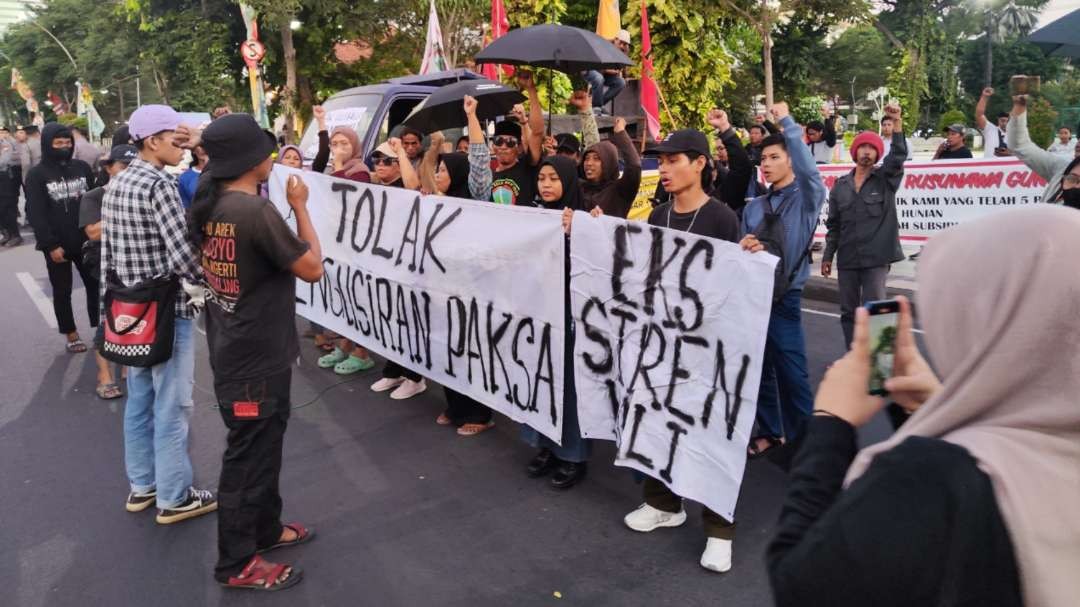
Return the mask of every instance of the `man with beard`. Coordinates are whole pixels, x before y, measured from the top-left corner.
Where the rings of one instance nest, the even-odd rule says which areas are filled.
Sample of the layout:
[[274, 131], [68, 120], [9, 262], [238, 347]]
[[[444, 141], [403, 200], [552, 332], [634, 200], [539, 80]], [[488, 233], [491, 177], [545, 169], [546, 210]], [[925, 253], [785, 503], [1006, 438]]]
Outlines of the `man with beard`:
[[865, 131], [856, 136], [851, 146], [851, 153], [856, 166], [850, 173], [839, 178], [830, 192], [826, 244], [821, 267], [822, 276], [831, 276], [833, 256], [838, 254], [838, 272], [841, 312], [841, 324], [846, 345], [850, 346], [853, 335], [855, 310], [866, 302], [884, 299], [886, 294], [885, 284], [890, 264], [902, 260], [904, 256], [900, 245], [895, 197], [903, 176], [903, 164], [907, 154], [907, 144], [902, 133], [900, 107], [891, 105], [884, 108], [895, 128], [889, 154], [880, 167], [875, 167], [883, 151], [884, 145], [880, 137], [873, 132]]

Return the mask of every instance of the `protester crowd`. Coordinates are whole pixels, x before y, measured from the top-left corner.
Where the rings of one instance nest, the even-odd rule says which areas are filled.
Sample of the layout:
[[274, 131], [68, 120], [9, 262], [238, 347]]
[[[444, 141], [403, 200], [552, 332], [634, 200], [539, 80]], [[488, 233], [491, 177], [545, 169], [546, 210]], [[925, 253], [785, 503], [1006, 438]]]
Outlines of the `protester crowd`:
[[[1080, 149], [1066, 128], [1047, 150], [1029, 139], [1025, 97], [992, 122], [985, 116], [987, 88], [974, 115], [989, 156], [1015, 155], [1048, 182], [1043, 205], [963, 225], [931, 240], [920, 260], [920, 312], [934, 369], [915, 347], [912, 305], [902, 299], [894, 373], [887, 383], [891, 401], [902, 410], [893, 439], [858, 452], [855, 432], [886, 404], [866, 394], [869, 363], [867, 302], [885, 299], [889, 267], [902, 259], [895, 197], [911, 154], [899, 106], [886, 106], [878, 132], [860, 132], [849, 149], [854, 168], [827, 191], [817, 165], [831, 162], [838, 139], [836, 117], [824, 107], [822, 119], [800, 126], [782, 101], [754, 119], [744, 144], [724, 109], [713, 109], [704, 120], [716, 130], [677, 129], [644, 151], [658, 160], [659, 180], [648, 224], [739, 244], [747, 252], [778, 256], [754, 431], [747, 456], [788, 452], [792, 479], [767, 563], [778, 605], [1070, 604], [1062, 582], [1079, 566], [1080, 519], [1066, 512], [1080, 497], [1080, 417], [1070, 401], [1075, 317], [1069, 310], [1078, 281], [1069, 266], [1080, 216], [1060, 207], [1080, 208]], [[328, 129], [324, 110], [315, 107], [319, 147], [309, 166], [298, 146], [277, 144], [249, 115], [219, 112], [203, 130], [190, 127], [167, 105], [139, 107], [103, 155], [76, 130], [57, 124], [0, 135], [0, 224], [8, 246], [20, 245], [17, 204], [25, 180], [26, 210], [52, 286], [56, 319], [70, 353], [86, 352], [71, 306], [73, 268], [83, 281], [98, 360], [97, 395], [106, 400], [125, 396], [124, 430], [128, 512], [157, 508], [156, 522], [168, 525], [218, 510], [218, 560], [213, 577], [227, 587], [277, 591], [301, 581], [300, 569], [264, 559], [263, 552], [310, 541], [315, 530], [281, 520], [282, 443], [290, 413], [291, 364], [301, 348], [295, 315], [295, 279], [316, 283], [323, 275], [321, 247], [307, 210], [309, 192], [302, 176], [289, 176], [285, 194], [297, 227], [295, 233], [268, 199], [265, 185], [275, 164], [352, 181], [561, 213], [567, 236], [584, 215], [627, 218], [641, 185], [642, 155], [620, 116], [604, 139], [594, 117], [626, 84], [615, 70], [589, 72], [571, 102], [581, 118], [582, 132], [547, 137], [536, 84], [528, 70], [519, 70], [516, 82], [529, 99], [529, 112], [496, 122], [489, 138], [472, 97], [462, 99], [467, 135], [456, 141], [408, 128], [398, 129], [365, 158], [360, 134], [346, 125]], [[839, 277], [842, 334], [851, 351], [831, 368], [815, 396], [810, 385], [801, 310], [819, 216], [829, 204], [821, 274]], [[202, 313], [219, 410], [228, 433], [217, 493], [193, 486], [188, 437], [195, 350], [193, 323]], [[592, 448], [579, 431], [572, 359], [575, 330], [567, 305], [562, 445], [523, 425], [520, 438], [537, 450], [524, 472], [566, 490], [585, 480]], [[686, 523], [683, 499], [658, 479], [644, 479], [641, 504], [623, 517], [627, 528], [643, 533]], [[380, 364], [360, 345], [313, 323], [305, 333], [323, 353], [317, 365], [343, 376], [369, 371]], [[446, 388], [446, 410], [433, 421], [469, 438], [494, 427], [494, 413], [482, 403]], [[731, 569], [736, 523], [704, 507], [702, 567], [719, 573]], [[369, 388], [401, 401], [431, 388], [423, 376], [388, 358]], [[951, 125], [935, 159], [971, 158], [964, 124]], [[157, 319], [118, 316], [116, 310], [140, 303], [157, 303]], [[136, 326], [153, 340], [137, 343], [125, 336]], [[191, 158], [178, 180], [169, 171]], [[1016, 249], [982, 243], [1025, 242]]]

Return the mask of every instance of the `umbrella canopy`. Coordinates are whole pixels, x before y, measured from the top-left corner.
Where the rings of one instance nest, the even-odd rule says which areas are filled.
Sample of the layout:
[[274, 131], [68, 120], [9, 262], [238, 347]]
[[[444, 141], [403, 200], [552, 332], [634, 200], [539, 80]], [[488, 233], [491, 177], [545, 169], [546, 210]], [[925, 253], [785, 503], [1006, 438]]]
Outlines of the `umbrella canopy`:
[[440, 87], [416, 107], [402, 123], [425, 133], [431, 133], [439, 130], [462, 127], [468, 122], [463, 107], [463, 100], [466, 94], [477, 99], [477, 117], [481, 120], [487, 120], [510, 113], [514, 105], [525, 101], [525, 96], [518, 91], [494, 81], [485, 79], [477, 79], [458, 82]]
[[1040, 47], [1046, 55], [1050, 56], [1080, 58], [1080, 8], [1054, 21], [1030, 34], [1026, 40]]
[[569, 26], [554, 24], [544, 24], [513, 30], [489, 44], [475, 58], [477, 63], [524, 65], [549, 68], [572, 74], [587, 70], [616, 69], [633, 65], [632, 61], [609, 41], [592, 32]]

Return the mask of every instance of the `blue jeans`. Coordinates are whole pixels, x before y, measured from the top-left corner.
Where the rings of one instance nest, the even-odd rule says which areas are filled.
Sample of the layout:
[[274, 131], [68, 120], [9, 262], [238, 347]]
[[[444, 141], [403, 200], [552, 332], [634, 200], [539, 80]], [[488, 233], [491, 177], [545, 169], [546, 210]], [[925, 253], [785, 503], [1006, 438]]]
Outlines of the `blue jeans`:
[[626, 84], [624, 79], [617, 74], [604, 74], [595, 70], [590, 70], [585, 73], [585, 79], [591, 85], [592, 91], [592, 107], [602, 107], [611, 101], [622, 91]]
[[194, 357], [193, 320], [176, 318], [173, 351], [170, 360], [150, 368], [128, 368], [127, 397], [124, 414], [125, 460], [127, 473], [132, 492], [142, 492], [157, 488], [157, 507], [162, 509], [173, 508], [184, 503], [192, 483], [193, 474], [188, 449], [189, 420], [193, 409]]
[[801, 290], [795, 289], [788, 291], [772, 308], [768, 328], [756, 417], [760, 435], [785, 438], [789, 443], [797, 437], [813, 409], [813, 398], [809, 382], [804, 335], [801, 320]]

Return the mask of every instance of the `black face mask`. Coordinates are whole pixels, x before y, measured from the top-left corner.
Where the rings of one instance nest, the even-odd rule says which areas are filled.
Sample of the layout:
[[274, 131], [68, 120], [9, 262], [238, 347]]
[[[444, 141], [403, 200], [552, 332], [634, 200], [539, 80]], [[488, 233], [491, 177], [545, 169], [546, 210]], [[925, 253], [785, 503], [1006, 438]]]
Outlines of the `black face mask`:
[[1063, 190], [1062, 195], [1063, 204], [1068, 207], [1076, 209], [1080, 209], [1080, 188], [1070, 188], [1072, 189]]

